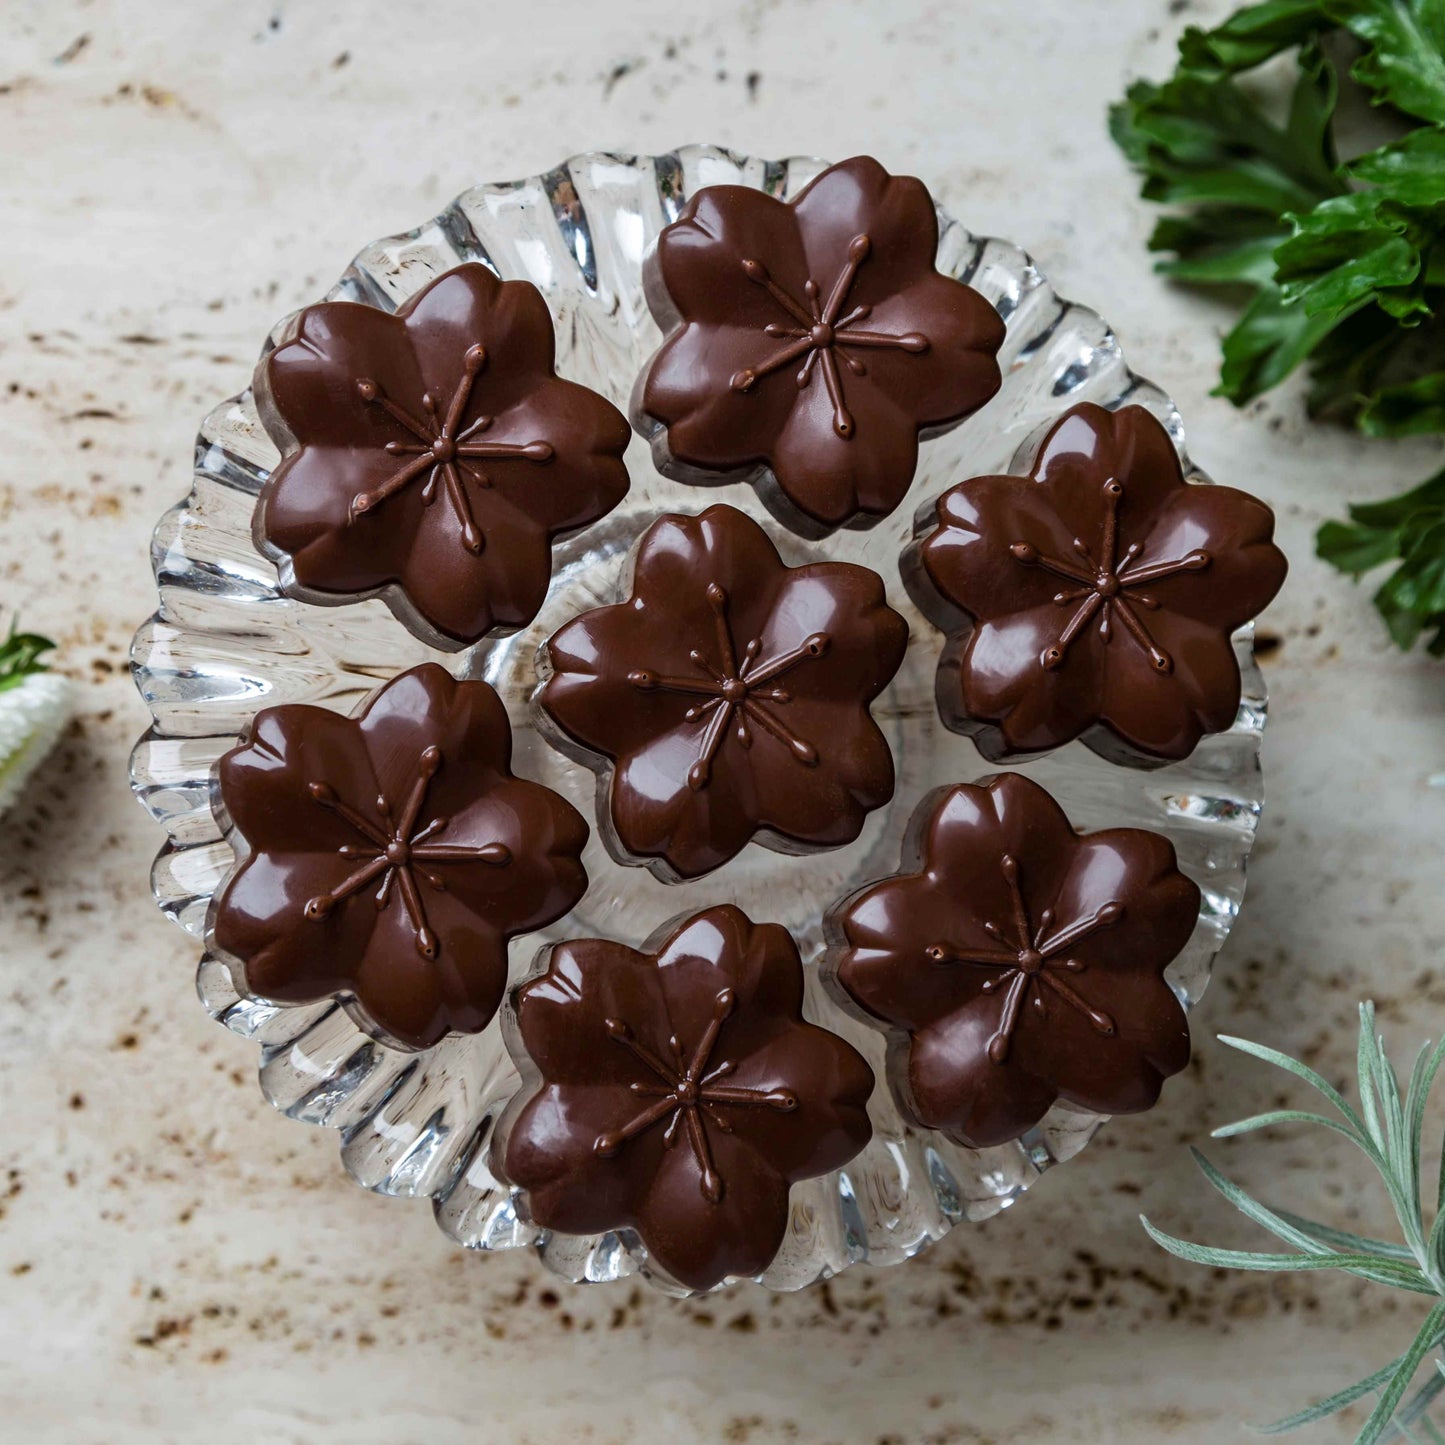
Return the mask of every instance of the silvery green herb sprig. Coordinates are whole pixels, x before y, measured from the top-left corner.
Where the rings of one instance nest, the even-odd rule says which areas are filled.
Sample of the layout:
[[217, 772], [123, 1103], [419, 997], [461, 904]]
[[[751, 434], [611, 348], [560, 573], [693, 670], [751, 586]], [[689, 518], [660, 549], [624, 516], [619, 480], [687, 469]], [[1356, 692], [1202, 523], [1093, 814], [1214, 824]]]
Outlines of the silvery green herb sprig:
[[1422, 1363], [1445, 1343], [1445, 1159], [1424, 1200], [1421, 1160], [1427, 1099], [1445, 1055], [1445, 1039], [1419, 1050], [1404, 1095], [1376, 1030], [1373, 1003], [1361, 1004], [1357, 1063], [1359, 1110], [1314, 1069], [1280, 1052], [1239, 1038], [1220, 1036], [1226, 1045], [1274, 1065], [1310, 1085], [1330, 1105], [1330, 1113], [1280, 1108], [1214, 1130], [1214, 1138], [1227, 1138], [1278, 1125], [1302, 1124], [1340, 1134], [1365, 1154], [1381, 1178], [1393, 1208], [1402, 1242], [1356, 1234], [1263, 1205], [1226, 1177], [1198, 1150], [1191, 1151], [1206, 1179], [1236, 1209], [1289, 1246], [1288, 1252], [1270, 1253], [1205, 1247], [1166, 1234], [1141, 1215], [1143, 1226], [1157, 1244], [1181, 1259], [1213, 1267], [1276, 1273], [1335, 1269], [1375, 1283], [1428, 1297], [1434, 1301], [1407, 1350], [1383, 1367], [1327, 1398], [1263, 1428], [1262, 1434], [1279, 1434], [1325, 1418], [1370, 1395], [1377, 1397], [1354, 1445], [1394, 1439], [1445, 1444], [1445, 1435], [1430, 1422], [1426, 1411], [1445, 1387], [1445, 1364], [1437, 1355], [1432, 1372], [1407, 1403], [1402, 1403]]

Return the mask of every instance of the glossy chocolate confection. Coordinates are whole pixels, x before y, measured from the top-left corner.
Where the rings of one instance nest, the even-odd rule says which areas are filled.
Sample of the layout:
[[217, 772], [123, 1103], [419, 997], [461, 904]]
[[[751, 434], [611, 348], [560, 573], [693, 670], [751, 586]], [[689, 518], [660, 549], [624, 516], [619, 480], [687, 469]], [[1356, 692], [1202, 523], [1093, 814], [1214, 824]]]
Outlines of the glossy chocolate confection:
[[825, 170], [789, 203], [737, 184], [708, 187], [694, 194], [678, 219], [662, 231], [647, 276], [648, 298], [668, 338], [643, 377], [635, 404], [642, 428], [654, 430], [654, 455], [662, 469], [693, 481], [729, 480], [741, 470], [767, 468], [761, 495], [788, 525], [815, 537], [842, 525], [872, 525], [899, 505], [915, 474], [919, 437], [960, 422], [992, 398], [1002, 383], [996, 356], [1004, 337], [1003, 321], [979, 292], [935, 270], [938, 230], [934, 201], [918, 179], [892, 176], [870, 157], [856, 157]]
[[307, 1003], [334, 996], [345, 1001], [364, 1026], [385, 1040], [420, 1050], [451, 1032], [480, 1032], [492, 1019], [505, 993], [508, 939], [559, 919], [581, 898], [588, 882], [579, 858], [589, 830], [581, 816], [552, 790], [510, 774], [510, 722], [496, 693], [482, 681], [456, 682], [439, 665], [427, 664], [403, 673], [371, 696], [351, 719], [313, 705], [284, 705], [259, 712], [244, 743], [220, 759], [219, 784], [225, 811], [245, 842], [244, 861], [217, 898], [211, 923], [215, 947], [241, 964], [248, 993], [281, 1003]]
[[1131, 828], [1076, 834], [1050, 794], [1019, 774], [1004, 774], [983, 785], [957, 785], [926, 797], [915, 816], [903, 859], [906, 872], [856, 893], [833, 914], [829, 925], [840, 944], [828, 966], [847, 997], [891, 1032], [890, 1081], [901, 1108], [919, 1123], [979, 1149], [1016, 1139], [1039, 1122], [1057, 1100], [1108, 1115], [1142, 1111], [1156, 1103], [1164, 1079], [1184, 1069], [1190, 1057], [1188, 1026], [1181, 1004], [1162, 974], [1188, 941], [1199, 917], [1200, 889], [1178, 870], [1173, 846], [1161, 835]]
[[952, 636], [937, 677], [939, 711], [949, 727], [972, 734], [985, 757], [998, 758], [1052, 748], [1077, 738], [1113, 761], [1158, 764], [1188, 757], [1203, 735], [1229, 729], [1238, 709], [1242, 684], [1230, 634], [1269, 604], [1285, 580], [1286, 560], [1273, 542], [1273, 514], [1266, 504], [1238, 489], [1185, 482], [1177, 453], [1163, 425], [1138, 405], [1112, 413], [1085, 403], [1068, 411], [1043, 439], [1028, 475], [972, 477], [946, 492], [937, 504], [935, 529], [905, 563], [905, 574], [921, 603]]
[[524, 1191], [527, 1214], [545, 1228], [584, 1235], [628, 1228], [639, 1233], [654, 1266], [689, 1288], [707, 1289], [729, 1276], [755, 1276], [770, 1264], [785, 1236], [791, 1183], [842, 1167], [866, 1145], [871, 1131], [866, 1107], [874, 1077], [865, 1060], [843, 1039], [802, 1019], [803, 977], [798, 951], [788, 931], [775, 924], [754, 925], [734, 906], [722, 905], [694, 915], [639, 950], [594, 938], [555, 945], [546, 971], [515, 994], [517, 1061], [533, 1087], [505, 1132], [502, 1173]]
[[631, 435], [625, 417], [601, 396], [555, 375], [553, 322], [542, 295], [528, 282], [503, 282], [474, 262], [444, 273], [391, 315], [360, 303], [330, 302], [301, 311], [292, 338], [276, 348], [259, 366], [255, 386], [260, 415], [284, 457], [263, 488], [255, 526], [257, 545], [277, 560], [287, 587], [310, 601], [341, 603], [380, 592], [403, 622], [438, 644], [456, 646], [530, 623], [549, 589], [552, 539], [597, 520], [620, 501], [629, 487], [622, 456]]
[[538, 701], [565, 742], [614, 762], [607, 810], [614, 842], [627, 861], [648, 861], [664, 879], [694, 878], [729, 860], [754, 836], [794, 851], [839, 846], [857, 838], [867, 813], [890, 800], [895, 782], [891, 752], [868, 709], [901, 664], [907, 641], [907, 623], [886, 604], [882, 580], [868, 568], [833, 561], [788, 568], [761, 527], [734, 508], [714, 505], [698, 517], [665, 516], [648, 528], [635, 555], [630, 598], [583, 613], [558, 631], [546, 646], [547, 681]]

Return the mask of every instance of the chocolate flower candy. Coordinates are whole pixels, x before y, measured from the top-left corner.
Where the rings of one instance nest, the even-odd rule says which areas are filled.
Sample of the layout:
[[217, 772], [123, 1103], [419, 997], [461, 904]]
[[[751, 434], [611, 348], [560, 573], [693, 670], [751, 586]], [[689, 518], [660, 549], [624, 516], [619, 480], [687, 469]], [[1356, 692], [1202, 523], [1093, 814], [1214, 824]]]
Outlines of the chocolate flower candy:
[[788, 568], [761, 527], [733, 508], [716, 505], [697, 517], [665, 516], [645, 532], [635, 557], [631, 599], [580, 614], [546, 644], [551, 676], [540, 694], [540, 705], [571, 742], [615, 761], [608, 810], [617, 845], [632, 858], [652, 861], [662, 877], [694, 878], [729, 860], [761, 829], [795, 849], [835, 847], [857, 838], [867, 813], [891, 799], [895, 775], [887, 742], [868, 709], [902, 663], [907, 625], [886, 603], [881, 579], [867, 568], [839, 562]]
[[664, 428], [653, 441], [660, 465], [716, 474], [765, 465], [774, 479], [762, 494], [788, 524], [815, 535], [844, 524], [871, 525], [895, 509], [913, 480], [920, 434], [956, 424], [985, 404], [1002, 385], [996, 357], [1005, 329], [995, 310], [976, 290], [935, 270], [938, 232], [935, 204], [920, 180], [890, 175], [873, 159], [859, 156], [825, 170], [789, 204], [744, 186], [713, 186], [699, 191], [660, 236], [648, 279], [648, 295], [668, 337], [642, 381], [640, 410]]
[[478, 1032], [492, 1020], [507, 983], [507, 939], [557, 920], [581, 898], [587, 882], [579, 857], [588, 832], [582, 817], [552, 790], [511, 776], [509, 720], [495, 692], [483, 681], [456, 682], [434, 663], [404, 673], [372, 695], [352, 719], [315, 706], [284, 705], [259, 712], [246, 742], [220, 759], [219, 782], [225, 809], [251, 851], [217, 899], [213, 922], [215, 946], [242, 964], [248, 993], [286, 1004], [342, 997], [370, 1030], [409, 1048], [429, 1047], [450, 1031]]
[[848, 899], [830, 922], [846, 942], [836, 959], [836, 980], [859, 1006], [895, 1031], [890, 1070], [899, 1104], [920, 1123], [979, 1149], [1013, 1140], [1038, 1123], [1057, 1099], [1107, 1115], [1142, 1111], [1156, 1103], [1163, 1079], [1185, 1068], [1190, 1055], [1187, 1018], [1162, 974], [1190, 937], [1198, 918], [1199, 889], [1177, 869], [1173, 847], [1162, 835], [1122, 828], [1078, 835], [1048, 792], [1018, 774], [1005, 774], [981, 786], [958, 785], [923, 800], [910, 833], [913, 872], [885, 880]]
[[537, 1084], [506, 1133], [503, 1173], [527, 1192], [527, 1212], [541, 1226], [577, 1235], [635, 1228], [656, 1265], [685, 1286], [707, 1290], [727, 1277], [756, 1275], [774, 1258], [786, 1232], [791, 1182], [841, 1168], [871, 1137], [866, 1107], [874, 1077], [865, 1060], [843, 1039], [802, 1019], [803, 975], [797, 948], [787, 931], [774, 924], [754, 925], [734, 905], [699, 912], [640, 950], [598, 939], [561, 943], [551, 950], [548, 970], [514, 995], [523, 1069]]
[[1186, 758], [1204, 734], [1228, 729], [1236, 717], [1242, 684], [1230, 634], [1269, 604], [1283, 582], [1287, 563], [1272, 540], [1274, 515], [1264, 503], [1239, 490], [1184, 481], [1177, 454], [1163, 425], [1137, 405], [1112, 413], [1088, 403], [1071, 409], [1047, 434], [1028, 476], [978, 476], [953, 487], [937, 503], [938, 528], [921, 546], [923, 568], [944, 609], [932, 608], [946, 630], [973, 618], [972, 633], [956, 636], [939, 671], [940, 714], [953, 729], [972, 733], [988, 758], [1052, 748], [1077, 737], [1113, 761], [1156, 763]]
[[471, 643], [495, 629], [519, 629], [535, 617], [550, 583], [552, 538], [593, 522], [617, 504], [629, 488], [622, 456], [630, 435], [625, 418], [600, 395], [555, 375], [553, 326], [545, 301], [531, 283], [502, 281], [474, 262], [444, 273], [391, 315], [368, 305], [337, 301], [301, 311], [294, 338], [277, 347], [257, 368], [256, 391], [261, 417], [284, 457], [263, 488], [256, 519], [257, 545], [279, 561], [284, 580], [311, 600], [337, 604], [380, 592], [406, 624], [455, 644]]

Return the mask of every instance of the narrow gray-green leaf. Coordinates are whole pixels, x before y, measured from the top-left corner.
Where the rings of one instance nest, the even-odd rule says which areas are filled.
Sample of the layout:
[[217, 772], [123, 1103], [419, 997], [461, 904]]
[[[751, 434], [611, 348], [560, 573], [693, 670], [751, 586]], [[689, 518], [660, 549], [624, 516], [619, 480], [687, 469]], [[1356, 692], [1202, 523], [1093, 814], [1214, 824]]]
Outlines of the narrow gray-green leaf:
[[1282, 1209], [1276, 1209], [1276, 1213], [1289, 1224], [1336, 1250], [1349, 1253], [1355, 1252], [1377, 1254], [1390, 1260], [1411, 1265], [1416, 1263], [1415, 1257], [1406, 1245], [1329, 1226]]
[[1434, 1294], [1417, 1270], [1401, 1265], [1390, 1265], [1374, 1255], [1338, 1253], [1317, 1254], [1253, 1252], [1200, 1246], [1164, 1233], [1141, 1215], [1141, 1223], [1152, 1239], [1168, 1252], [1186, 1261], [1216, 1268], [1237, 1269], [1258, 1272], [1284, 1273], [1334, 1269], [1349, 1272], [1369, 1272], [1370, 1277], [1416, 1292]]
[[1445, 1037], [1432, 1048], [1427, 1043], [1420, 1050], [1413, 1070], [1407, 1098], [1409, 1153], [1411, 1164], [1411, 1193], [1415, 1200], [1420, 1201], [1420, 1166], [1423, 1143], [1423, 1124], [1430, 1093], [1445, 1054]]
[[1275, 1049], [1234, 1036], [1218, 1035], [1220, 1042], [1227, 1046], [1274, 1065], [1298, 1077], [1324, 1096], [1357, 1131], [1364, 1134], [1363, 1121], [1338, 1090], [1309, 1066]]
[[1272, 1435], [1287, 1433], [1336, 1413], [1377, 1389], [1393, 1376], [1401, 1362], [1401, 1357], [1397, 1357], [1382, 1369], [1320, 1401], [1287, 1417], [1257, 1428], [1259, 1434]]
[[1382, 1151], [1386, 1151], [1386, 1140], [1382, 1120], [1383, 1109], [1378, 1097], [1375, 1053], [1378, 1047], [1374, 1034], [1373, 1004], [1363, 1002], [1360, 1006], [1360, 1019], [1357, 1048], [1357, 1075], [1362, 1111], [1370, 1137]]
[[1286, 1242], [1308, 1253], [1321, 1255], [1333, 1252], [1303, 1231], [1298, 1229], [1253, 1198], [1239, 1186], [1222, 1174], [1201, 1151], [1191, 1146], [1190, 1153], [1197, 1166], [1209, 1182], [1232, 1206], [1246, 1217]]
[[1433, 1430], [1428, 1421], [1423, 1420], [1424, 1415], [1434, 1401], [1445, 1388], [1445, 1377], [1437, 1371], [1428, 1377], [1426, 1381], [1406, 1405], [1396, 1413], [1394, 1424], [1396, 1428], [1406, 1429], [1420, 1422]]
[[1445, 1320], [1445, 1303], [1440, 1303], [1432, 1309], [1410, 1347], [1401, 1358], [1394, 1374], [1381, 1392], [1378, 1402], [1356, 1438], [1356, 1445], [1374, 1445], [1390, 1422], [1399, 1403], [1424, 1357], [1437, 1343], [1440, 1329]]
[[1361, 1145], [1361, 1137], [1349, 1126], [1327, 1116], [1307, 1111], [1283, 1109], [1257, 1115], [1211, 1130], [1211, 1137], [1222, 1139], [1233, 1137], [1268, 1127], [1291, 1123], [1302, 1123], [1325, 1128], [1341, 1135], [1357, 1145]]

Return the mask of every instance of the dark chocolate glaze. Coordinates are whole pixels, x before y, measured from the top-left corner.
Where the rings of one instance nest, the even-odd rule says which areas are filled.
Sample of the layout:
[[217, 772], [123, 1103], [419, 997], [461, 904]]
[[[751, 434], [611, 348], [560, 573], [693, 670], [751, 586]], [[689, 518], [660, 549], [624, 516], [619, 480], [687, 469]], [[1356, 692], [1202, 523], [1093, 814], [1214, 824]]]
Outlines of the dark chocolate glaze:
[[654, 431], [654, 454], [661, 468], [690, 481], [733, 480], [739, 472], [765, 467], [760, 494], [786, 524], [815, 537], [842, 525], [873, 525], [899, 505], [916, 470], [919, 437], [954, 425], [988, 402], [1002, 383], [996, 355], [1004, 337], [1003, 321], [979, 292], [935, 270], [938, 235], [935, 203], [918, 179], [892, 176], [871, 158], [857, 157], [827, 169], [786, 204], [749, 186], [712, 186], [699, 191], [660, 236], [648, 273], [648, 297], [667, 338], [641, 380], [635, 403], [641, 429]]
[[891, 753], [868, 708], [899, 668], [907, 644], [907, 623], [886, 604], [882, 580], [868, 568], [841, 562], [787, 567], [763, 529], [735, 508], [714, 505], [698, 517], [664, 516], [647, 529], [635, 554], [630, 598], [580, 614], [547, 643], [540, 705], [566, 741], [614, 763], [607, 807], [614, 841], [629, 861], [649, 861], [668, 879], [697, 877], [732, 858], [753, 836], [794, 851], [840, 846], [857, 838], [867, 813], [890, 800], [895, 782]]
[[891, 1034], [889, 1082], [902, 1109], [915, 1121], [977, 1149], [1015, 1140], [1039, 1122], [1057, 1100], [1105, 1114], [1140, 1112], [1156, 1103], [1164, 1079], [1186, 1067], [1190, 1054], [1187, 1016], [1162, 974], [1190, 938], [1198, 918], [1200, 889], [1179, 871], [1171, 842], [1145, 830], [1113, 829], [1079, 835], [1047, 791], [1016, 773], [936, 791], [919, 805], [905, 846], [904, 873], [861, 890], [833, 912], [828, 927], [839, 945], [828, 961], [829, 974], [849, 999]]
[[1188, 757], [1204, 735], [1229, 729], [1236, 717], [1242, 685], [1230, 634], [1268, 605], [1284, 581], [1287, 562], [1272, 540], [1274, 519], [1269, 506], [1238, 489], [1186, 482], [1167, 430], [1138, 405], [1112, 412], [1085, 403], [1070, 410], [1048, 431], [1026, 476], [984, 476], [966, 480], [945, 493], [921, 526], [932, 533], [904, 559], [904, 575], [918, 601], [951, 636], [938, 675], [938, 707], [947, 726], [970, 734], [991, 760], [1048, 749], [1077, 738], [1113, 761], [1155, 765]]
[[588, 833], [584, 819], [556, 793], [510, 774], [511, 732], [505, 708], [484, 681], [457, 682], [433, 663], [405, 672], [372, 695], [351, 719], [315, 706], [284, 705], [259, 712], [244, 743], [221, 758], [218, 774], [223, 807], [246, 845], [244, 860], [217, 897], [211, 923], [215, 946], [242, 966], [247, 993], [281, 1003], [309, 1003], [332, 996], [344, 1000], [365, 1028], [389, 1041], [420, 1050], [451, 1032], [477, 1033], [492, 1020], [506, 988], [508, 939], [557, 920], [584, 895], [587, 879], [579, 858]]
[[730, 1276], [756, 1276], [773, 1260], [785, 1236], [791, 1183], [842, 1167], [865, 1146], [871, 1131], [866, 1105], [874, 1083], [868, 1063], [843, 1039], [802, 1019], [803, 973], [794, 939], [778, 924], [753, 925], [737, 907], [723, 904], [673, 924], [639, 950], [597, 938], [554, 945], [545, 972], [515, 993], [514, 1053], [531, 1089], [505, 1129], [500, 1172], [525, 1192], [525, 1211], [538, 1225], [576, 1235], [635, 1229], [656, 1268], [687, 1287], [706, 1290]]
[[286, 587], [311, 601], [341, 603], [380, 593], [405, 624], [443, 646], [457, 646], [530, 623], [549, 589], [553, 538], [593, 522], [621, 501], [629, 485], [622, 457], [630, 435], [625, 417], [602, 396], [555, 375], [553, 325], [546, 302], [530, 282], [501, 282], [486, 267], [472, 262], [441, 275], [392, 314], [354, 302], [329, 302], [302, 310], [294, 324], [295, 334], [262, 360], [254, 383], [260, 416], [284, 456], [263, 487], [255, 525], [257, 544], [278, 562]]

